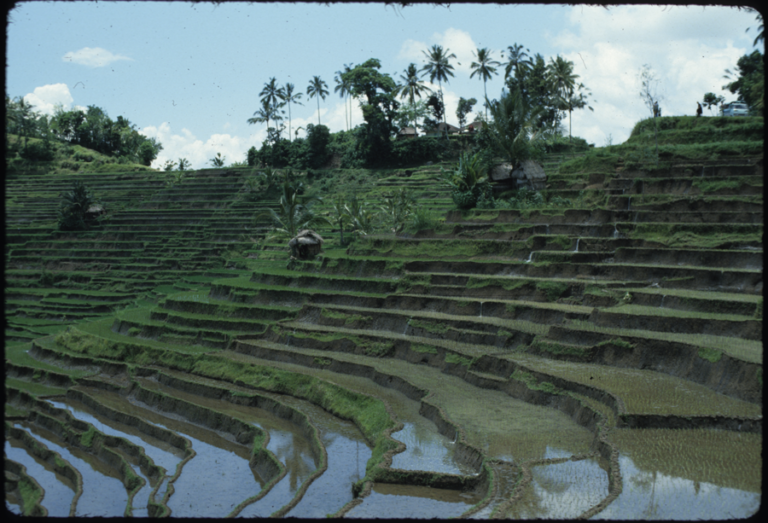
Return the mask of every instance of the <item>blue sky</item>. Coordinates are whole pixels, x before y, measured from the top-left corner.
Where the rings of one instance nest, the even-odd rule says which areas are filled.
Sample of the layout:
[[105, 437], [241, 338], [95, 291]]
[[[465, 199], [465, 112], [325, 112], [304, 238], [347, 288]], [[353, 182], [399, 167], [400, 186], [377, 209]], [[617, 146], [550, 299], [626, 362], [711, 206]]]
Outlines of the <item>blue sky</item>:
[[[292, 128], [318, 122], [317, 101], [306, 97], [306, 87], [316, 74], [328, 84], [329, 96], [320, 102], [320, 120], [334, 131], [345, 129], [345, 106], [335, 91], [334, 75], [347, 64], [356, 65], [370, 58], [379, 58], [383, 71], [398, 79], [410, 62], [424, 66], [422, 51], [437, 43], [456, 54], [454, 77], [444, 87], [448, 121], [457, 124], [455, 112], [459, 97], [482, 99], [483, 81], [469, 77], [473, 50], [488, 46], [494, 59], [502, 61], [501, 53], [516, 42], [548, 59], [558, 54], [574, 62], [574, 71], [592, 92], [592, 111], [573, 112], [573, 133], [601, 147], [610, 138], [614, 144], [626, 140], [635, 122], [649, 115], [639, 97], [638, 72], [647, 63], [657, 73], [664, 115], [694, 114], [696, 103], [709, 90], [733, 100], [734, 96], [721, 90], [725, 68], [734, 68], [739, 57], [752, 51], [756, 30], [755, 13], [728, 7], [617, 6], [609, 8], [574, 5], [452, 4], [449, 8], [426, 4], [397, 9], [380, 3], [350, 4], [277, 3], [87, 2], [21, 2], [9, 13], [6, 94], [12, 97], [23, 96], [41, 112], [51, 114], [57, 102], [67, 109], [97, 104], [113, 118], [126, 115], [145, 135], [158, 138], [165, 147], [153, 165], [158, 168], [168, 159], [188, 158], [194, 168], [204, 168], [218, 151], [230, 161], [243, 161], [248, 148], [266, 139], [266, 126], [246, 123], [259, 106], [259, 93], [273, 75], [281, 86], [290, 81], [303, 96], [303, 106], [292, 106]], [[487, 83], [489, 98], [498, 98], [504, 81], [499, 75]], [[362, 123], [362, 112], [354, 104], [353, 124]]]

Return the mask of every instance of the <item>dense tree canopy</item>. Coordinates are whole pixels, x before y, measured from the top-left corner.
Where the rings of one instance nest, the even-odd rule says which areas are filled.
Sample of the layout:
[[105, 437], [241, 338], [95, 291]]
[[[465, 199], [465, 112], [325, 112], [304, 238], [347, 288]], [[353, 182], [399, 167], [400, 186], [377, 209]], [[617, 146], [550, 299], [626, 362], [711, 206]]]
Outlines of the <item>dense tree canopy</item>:
[[149, 166], [163, 147], [155, 138], [149, 138], [139, 133], [135, 125], [123, 116], [118, 116], [116, 121], [111, 120], [104, 109], [93, 105], [89, 106], [85, 112], [79, 109], [66, 111], [59, 105], [55, 110], [54, 115], [50, 117], [34, 112], [29, 104], [20, 97], [13, 100], [6, 96], [6, 129], [9, 134], [16, 134], [23, 138], [25, 150], [27, 146], [27, 138], [39, 138], [45, 140], [59, 140], [89, 148], [106, 155], [121, 158]]
[[372, 58], [348, 71], [342, 74], [342, 79], [348, 83], [350, 92], [354, 96], [360, 98], [361, 107], [365, 124], [359, 128], [359, 140], [360, 153], [370, 165], [381, 163], [390, 157], [392, 146], [391, 138], [397, 131], [395, 121], [399, 105], [396, 99], [398, 91], [396, 82], [387, 74], [379, 72], [381, 65], [378, 59]]

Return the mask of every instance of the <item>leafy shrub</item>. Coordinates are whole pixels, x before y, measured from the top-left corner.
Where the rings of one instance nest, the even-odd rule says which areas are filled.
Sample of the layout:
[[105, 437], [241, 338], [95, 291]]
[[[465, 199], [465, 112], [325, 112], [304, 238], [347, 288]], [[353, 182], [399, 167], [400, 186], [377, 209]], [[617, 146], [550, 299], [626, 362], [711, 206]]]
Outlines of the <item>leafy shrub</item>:
[[416, 206], [415, 210], [412, 215], [411, 228], [416, 231], [435, 228], [439, 223], [440, 221], [434, 212], [427, 207], [423, 206]]
[[72, 190], [63, 194], [61, 201], [59, 210], [57, 211], [58, 221], [58, 228], [63, 231], [80, 230], [86, 229], [97, 222], [95, 218], [88, 215], [87, 212], [90, 207], [98, 202], [81, 181], [74, 182]]
[[452, 189], [452, 199], [459, 209], [469, 209], [475, 207], [481, 196], [492, 199], [492, 189], [487, 174], [487, 167], [483, 161], [483, 156], [478, 153], [473, 154], [465, 153], [460, 156], [459, 161], [454, 171], [446, 171], [441, 168], [441, 177], [444, 185]]

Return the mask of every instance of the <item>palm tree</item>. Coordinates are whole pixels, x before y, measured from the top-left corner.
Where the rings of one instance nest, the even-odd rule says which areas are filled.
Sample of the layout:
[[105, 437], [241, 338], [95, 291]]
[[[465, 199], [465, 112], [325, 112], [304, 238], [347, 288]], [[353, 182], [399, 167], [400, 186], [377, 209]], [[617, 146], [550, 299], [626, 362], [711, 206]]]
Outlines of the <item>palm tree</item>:
[[271, 218], [275, 225], [270, 236], [270, 240], [276, 237], [285, 237], [294, 238], [300, 230], [310, 228], [320, 224], [331, 225], [327, 219], [314, 213], [311, 208], [311, 203], [322, 201], [317, 196], [301, 196], [303, 184], [294, 185], [288, 182], [283, 182], [282, 194], [278, 203], [277, 211], [270, 209], [255, 216], [256, 221], [266, 216]]
[[282, 98], [283, 89], [277, 85], [275, 77], [272, 77], [268, 82], [264, 84], [264, 87], [260, 94], [262, 102], [265, 99], [270, 105], [275, 106], [277, 105], [277, 101]]
[[529, 56], [526, 51], [530, 51], [527, 49], [523, 50], [523, 46], [519, 44], [515, 44], [512, 46], [508, 46], [507, 50], [508, 58], [505, 69], [505, 81], [509, 78], [512, 71], [514, 68], [514, 78], [520, 79], [521, 75], [529, 70], [531, 66], [531, 61]]
[[[442, 46], [437, 45], [433, 45], [429, 53], [426, 51], [422, 51], [428, 60], [427, 64], [421, 70], [428, 74], [431, 82], [437, 79], [439, 84], [440, 96], [444, 107], [444, 101], [442, 89], [442, 81], [448, 82], [448, 76], [453, 77], [453, 67], [449, 62], [449, 58], [456, 58], [455, 53], [448, 54], [449, 49], [443, 50]], [[445, 109], [443, 115], [444, 124], [447, 138], [447, 126], [445, 126]]]
[[[418, 70], [415, 64], [412, 62], [400, 77], [403, 83], [397, 86], [395, 93], [396, 96], [400, 96], [401, 100], [407, 98], [412, 106], [415, 104], [415, 97], [421, 98], [421, 94], [430, 92], [432, 91], [419, 80]], [[414, 129], [415, 127], [415, 120], [414, 123]]]
[[347, 127], [347, 130], [349, 130], [349, 119], [347, 106], [346, 99], [349, 93], [349, 83], [345, 80], [343, 75], [349, 69], [347, 65], [347, 70], [343, 71], [337, 71], [334, 79], [337, 85], [334, 89], [334, 91], [339, 93], [340, 97], [346, 101], [344, 101], [345, 107], [345, 123]]
[[266, 122], [269, 130], [269, 121], [272, 120], [276, 121], [282, 120], [277, 107], [270, 105], [267, 99], [262, 99], [262, 107], [254, 113], [254, 117], [247, 119], [248, 124], [262, 123]]
[[494, 150], [514, 166], [529, 158], [532, 154], [531, 143], [538, 138], [538, 120], [543, 110], [542, 106], [536, 107], [532, 106], [528, 100], [523, 97], [518, 88], [512, 92], [503, 91], [500, 100], [487, 101], [492, 118], [488, 123], [489, 134]]
[[307, 93], [309, 97], [316, 97], [318, 105], [318, 125], [320, 125], [320, 113], [319, 102], [321, 97], [324, 100], [329, 93], [327, 89], [327, 84], [318, 76], [314, 76], [309, 85], [307, 89]]
[[[473, 78], [476, 74], [484, 81], [484, 95], [487, 100], [487, 95], [486, 84], [487, 80], [492, 78], [492, 75], [497, 74], [495, 66], [501, 65], [500, 62], [491, 59], [490, 54], [487, 48], [478, 48], [476, 52], [473, 52], [478, 62], [472, 62], [470, 67], [473, 71], [469, 78]], [[487, 120], [487, 103], [486, 105], [486, 122]]]
[[299, 93], [294, 94], [294, 84], [288, 82], [281, 90], [280, 95], [279, 93], [280, 98], [283, 102], [288, 104], [289, 112], [289, 131], [288, 135], [290, 141], [291, 127], [291, 103], [296, 103], [302, 105], [299, 101], [303, 95]]
[[[570, 104], [576, 85], [575, 81], [580, 76], [573, 74], [573, 63], [565, 59], [558, 55], [555, 59], [551, 59], [547, 67], [547, 76], [553, 89], [558, 95], [560, 110], [566, 110], [570, 113], [572, 109], [569, 110]], [[569, 141], [570, 139], [570, 129], [569, 131]]]

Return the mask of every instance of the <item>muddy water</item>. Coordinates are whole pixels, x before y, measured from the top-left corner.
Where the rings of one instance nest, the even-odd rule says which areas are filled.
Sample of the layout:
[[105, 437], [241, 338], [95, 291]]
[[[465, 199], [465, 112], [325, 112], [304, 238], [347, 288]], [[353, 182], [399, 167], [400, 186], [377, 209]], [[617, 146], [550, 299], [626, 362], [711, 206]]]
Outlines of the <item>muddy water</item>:
[[[539, 465], [531, 468], [532, 479], [521, 499], [512, 506], [504, 516], [515, 519], [573, 519], [599, 503], [609, 494], [608, 475], [606, 469], [595, 459], [585, 459], [576, 461], [568, 461], [561, 463]], [[546, 458], [570, 457], [568, 453], [561, 450], [548, 448]]]
[[128, 500], [128, 494], [115, 470], [105, 465], [95, 457], [78, 449], [70, 450], [64, 446], [58, 436], [46, 430], [33, 425], [28, 426], [24, 423], [14, 425], [24, 430], [40, 441], [51, 450], [59, 453], [63, 459], [69, 462], [82, 475], [83, 493], [77, 503], [75, 515], [79, 517], [91, 517], [95, 516], [112, 517], [120, 517], [124, 515]]
[[[184, 459], [183, 453], [178, 449], [160, 440], [142, 433], [134, 428], [122, 423], [111, 420], [97, 413], [79, 401], [68, 398], [57, 398], [57, 400], [50, 399], [46, 400], [53, 406], [70, 412], [75, 418], [91, 424], [102, 433], [123, 438], [143, 448], [145, 453], [155, 464], [165, 468], [167, 476], [172, 476], [175, 472], [178, 463]], [[146, 483], [134, 497], [132, 504], [134, 508], [133, 515], [139, 518], [141, 513], [136, 509], [146, 509], [150, 491], [154, 486], [137, 466], [132, 466], [137, 475], [144, 478]], [[166, 492], [168, 483], [166, 477], [156, 495], [158, 501], [162, 499]], [[126, 456], [126, 460], [130, 462], [130, 458]]]
[[270, 437], [267, 447], [287, 469], [287, 473], [263, 498], [252, 504], [247, 506], [239, 513], [239, 517], [267, 517], [284, 506], [292, 500], [303, 483], [316, 471], [317, 467], [311, 454], [307, 439], [288, 431], [269, 428], [267, 424], [262, 422], [256, 425], [268, 432]]
[[761, 435], [709, 430], [645, 430], [615, 430], [610, 434], [621, 450], [619, 459], [623, 482], [623, 492], [604, 510], [595, 516], [596, 519], [621, 519], [630, 518], [687, 520], [748, 518], [760, 508], [762, 483]]
[[458, 491], [414, 486], [382, 484], [375, 484], [369, 496], [365, 497], [363, 503], [349, 511], [345, 517], [352, 518], [443, 518], [456, 517], [467, 511], [480, 500], [477, 496], [462, 493]]
[[49, 464], [30, 454], [22, 443], [12, 438], [5, 441], [5, 457], [26, 466], [27, 474], [35, 479], [44, 490], [44, 496], [41, 505], [47, 509], [49, 517], [68, 517], [75, 492], [75, 486], [71, 481], [52, 470]]
[[[392, 434], [393, 439], [404, 442], [407, 447], [404, 453], [395, 455], [392, 467], [410, 470], [417, 469], [432, 471], [427, 464], [418, 462], [424, 456], [440, 456], [440, 467], [453, 468], [460, 471], [464, 469], [463, 465], [454, 461], [454, 447], [452, 441], [439, 433], [435, 423], [419, 414], [421, 403], [409, 398], [397, 390], [379, 385], [366, 378], [332, 372], [320, 369], [310, 369], [303, 366], [280, 362], [272, 362], [233, 352], [226, 351], [227, 356], [242, 361], [273, 366], [294, 372], [311, 375], [348, 389], [382, 399], [390, 406], [397, 420], [413, 427], [410, 432], [405, 429]], [[435, 466], [437, 459], [428, 462]], [[417, 445], [419, 450], [413, 451]], [[422, 456], [417, 456], [419, 451]]]
[[488, 519], [499, 504], [504, 502], [512, 496], [518, 477], [519, 477], [510, 464], [506, 463], [492, 463], [491, 466], [495, 472], [494, 480], [497, 485], [497, 491], [487, 506], [470, 516], [471, 519]]
[[270, 396], [305, 413], [317, 428], [321, 442], [325, 446], [328, 457], [327, 470], [312, 482], [297, 505], [287, 513], [285, 517], [310, 518], [323, 518], [338, 511], [347, 503], [353, 499], [352, 484], [365, 476], [365, 467], [371, 456], [371, 451], [362, 434], [353, 423], [337, 418], [314, 404], [290, 396], [272, 395]]
[[224, 517], [239, 503], [261, 491], [262, 482], [249, 466], [250, 451], [248, 447], [234, 443], [218, 434], [181, 420], [168, 417], [133, 399], [128, 399], [113, 393], [100, 390], [92, 390], [88, 394], [98, 397], [100, 402], [110, 407], [141, 418], [148, 422], [177, 433], [189, 440], [196, 455], [185, 464], [179, 477], [173, 484], [174, 490], [167, 503], [174, 517]]
[[470, 467], [459, 464], [454, 460], [454, 453], [455, 443], [437, 432], [437, 428], [431, 423], [432, 427], [427, 427], [423, 424], [410, 423], [405, 423], [402, 430], [392, 434], [393, 438], [404, 443], [406, 447], [405, 451], [394, 456], [391, 467], [406, 470], [420, 470], [456, 474], [472, 474], [477, 472]]

